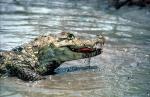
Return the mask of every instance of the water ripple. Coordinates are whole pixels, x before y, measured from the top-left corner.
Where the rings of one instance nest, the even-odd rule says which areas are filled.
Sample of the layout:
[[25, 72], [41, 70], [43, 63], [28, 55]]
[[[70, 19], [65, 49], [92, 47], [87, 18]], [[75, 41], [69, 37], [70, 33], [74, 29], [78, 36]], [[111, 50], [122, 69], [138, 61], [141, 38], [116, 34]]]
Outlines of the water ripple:
[[149, 14], [145, 13], [147, 9], [137, 10], [123, 8], [117, 11], [107, 11], [104, 9], [108, 6], [105, 6], [106, 2], [105, 0], [41, 0], [1, 0], [0, 3], [0, 50], [9, 50], [17, 46], [30, 41], [34, 38], [41, 34], [54, 34], [58, 33], [62, 31], [69, 31], [79, 35], [80, 37], [89, 39], [94, 37], [99, 34], [103, 34], [106, 38], [106, 44], [104, 47], [103, 53], [96, 57], [92, 57], [90, 65], [94, 68], [88, 69], [86, 59], [74, 61], [64, 63], [61, 67], [56, 70], [57, 74], [53, 75], [46, 76], [48, 79], [34, 82], [25, 82], [13, 77], [5, 78], [0, 78], [0, 96], [6, 97], [10, 96], [21, 97], [50, 97], [48, 96], [57, 97], [123, 97], [150, 97], [150, 71], [150, 52], [150, 39]]

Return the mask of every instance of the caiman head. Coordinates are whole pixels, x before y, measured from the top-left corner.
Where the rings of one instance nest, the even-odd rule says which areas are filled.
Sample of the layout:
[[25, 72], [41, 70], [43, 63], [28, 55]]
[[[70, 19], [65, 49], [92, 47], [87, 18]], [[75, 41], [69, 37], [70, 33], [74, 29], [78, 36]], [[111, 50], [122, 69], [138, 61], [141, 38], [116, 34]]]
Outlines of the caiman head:
[[68, 61], [81, 59], [86, 58], [93, 57], [98, 55], [102, 53], [103, 46], [105, 41], [104, 37], [101, 35], [96, 35], [98, 36], [94, 39], [82, 39], [79, 37], [78, 37], [71, 33], [66, 32], [62, 32], [60, 36], [56, 38], [56, 41], [53, 42], [48, 45], [45, 46], [40, 49], [38, 53], [38, 58], [41, 66], [46, 65], [51, 71], [53, 66], [53, 70], [58, 67], [58, 66], [64, 62]]

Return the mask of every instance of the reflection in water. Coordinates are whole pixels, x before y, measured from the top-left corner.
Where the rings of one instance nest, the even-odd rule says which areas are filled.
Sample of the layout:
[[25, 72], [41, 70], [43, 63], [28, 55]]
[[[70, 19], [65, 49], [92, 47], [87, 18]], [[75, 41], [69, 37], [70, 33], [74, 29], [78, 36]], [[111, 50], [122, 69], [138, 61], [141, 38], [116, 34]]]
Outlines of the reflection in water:
[[81, 71], [86, 70], [84, 71], [97, 69], [99, 68], [96, 66], [89, 66], [91, 67], [87, 66], [81, 67], [73, 66], [71, 67], [65, 67], [59, 68], [55, 70], [56, 74], [58, 73], [58, 74], [62, 73], [69, 72]]
[[5, 97], [71, 97], [150, 97], [150, 49], [150, 35], [149, 30], [150, 20], [149, 18], [150, 14], [149, 10], [145, 9], [137, 10], [137, 7], [129, 8], [122, 8], [117, 11], [110, 10], [106, 10], [106, 0], [33, 0], [1, 0], [0, 3], [0, 50], [9, 50], [16, 46], [20, 45], [31, 40], [35, 37], [42, 34], [47, 34], [51, 33], [55, 34], [61, 31], [68, 31], [78, 33], [83, 37], [91, 38], [95, 35], [102, 33], [106, 36], [107, 42], [104, 48], [103, 54], [100, 55], [91, 59], [91, 68], [86, 67], [87, 65], [83, 60], [73, 61], [64, 63], [61, 67], [56, 70], [57, 74], [48, 76], [46, 80], [43, 80], [35, 82], [24, 82], [13, 77], [9, 78], [0, 78], [0, 96]]

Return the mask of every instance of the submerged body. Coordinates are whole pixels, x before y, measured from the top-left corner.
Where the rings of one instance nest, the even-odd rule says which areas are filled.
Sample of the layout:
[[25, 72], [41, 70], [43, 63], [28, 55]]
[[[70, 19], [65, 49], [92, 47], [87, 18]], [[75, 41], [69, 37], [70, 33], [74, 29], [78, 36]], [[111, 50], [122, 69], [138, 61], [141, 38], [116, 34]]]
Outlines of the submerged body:
[[39, 80], [43, 78], [43, 75], [52, 74], [56, 68], [60, 66], [63, 62], [74, 60], [91, 57], [101, 54], [102, 47], [104, 43], [104, 38], [102, 37], [97, 37], [99, 38], [89, 40], [77, 38], [72, 34], [67, 33], [62, 36], [58, 37], [55, 37], [51, 35], [45, 36], [41, 36], [35, 39], [29, 43], [23, 45], [13, 49], [10, 51], [0, 52], [0, 73], [1, 75], [7, 72], [8, 73], [11, 75], [17, 76], [20, 79], [29, 81], [29, 80], [33, 81], [35, 80]]

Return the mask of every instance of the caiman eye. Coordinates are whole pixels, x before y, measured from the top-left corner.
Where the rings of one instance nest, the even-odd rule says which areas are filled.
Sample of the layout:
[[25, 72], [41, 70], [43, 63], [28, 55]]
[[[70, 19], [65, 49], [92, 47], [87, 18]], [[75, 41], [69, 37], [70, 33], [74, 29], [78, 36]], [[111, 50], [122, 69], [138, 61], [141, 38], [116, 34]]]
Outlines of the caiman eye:
[[70, 40], [74, 39], [75, 38], [74, 34], [68, 33], [67, 39]]

